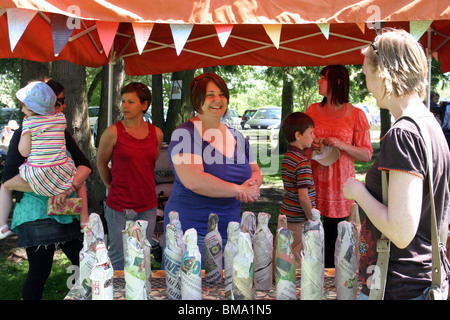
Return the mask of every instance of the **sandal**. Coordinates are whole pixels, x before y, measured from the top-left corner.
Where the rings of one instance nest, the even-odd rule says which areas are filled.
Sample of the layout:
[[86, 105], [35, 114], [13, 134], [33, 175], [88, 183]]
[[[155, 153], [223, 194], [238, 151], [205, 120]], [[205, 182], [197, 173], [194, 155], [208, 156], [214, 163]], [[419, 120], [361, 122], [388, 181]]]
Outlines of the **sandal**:
[[[8, 225], [7, 224], [3, 225], [0, 229], [0, 240], [3, 239], [4, 239], [12, 235], [13, 234], [11, 230], [10, 230]], [[5, 228], [6, 230], [8, 227], [8, 230], [4, 232]]]

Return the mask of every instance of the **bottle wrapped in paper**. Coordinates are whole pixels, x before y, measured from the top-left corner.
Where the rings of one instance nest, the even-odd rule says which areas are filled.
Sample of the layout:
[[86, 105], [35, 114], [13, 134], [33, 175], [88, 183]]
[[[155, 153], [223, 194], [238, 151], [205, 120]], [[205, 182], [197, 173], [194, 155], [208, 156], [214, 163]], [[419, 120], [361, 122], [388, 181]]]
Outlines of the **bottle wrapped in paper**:
[[352, 223], [347, 221], [343, 221], [338, 224], [338, 236], [336, 241], [335, 254], [335, 285], [338, 300], [356, 300], [358, 293], [357, 279], [358, 275], [358, 267], [356, 253], [356, 245], [354, 237], [354, 227]]
[[151, 244], [150, 242], [147, 238], [147, 231], [148, 221], [142, 220], [137, 220], [135, 225], [139, 226], [142, 239], [141, 240], [143, 248], [145, 263], [146, 283], [146, 287], [147, 293], [151, 293]]
[[261, 211], [257, 216], [258, 223], [253, 242], [254, 258], [254, 289], [259, 290], [266, 291], [271, 289], [273, 284], [273, 268], [272, 264], [273, 260], [273, 235], [268, 226], [268, 223], [270, 219], [270, 215]]
[[92, 300], [113, 300], [113, 279], [114, 271], [111, 264], [107, 249], [103, 241], [98, 241], [96, 248], [96, 263], [93, 268], [91, 272], [90, 277], [92, 285]]
[[168, 299], [173, 300], [181, 300], [181, 282], [180, 271], [181, 263], [183, 255], [183, 251], [179, 244], [177, 240], [178, 233], [178, 229], [176, 225], [172, 223], [166, 224], [166, 245], [165, 249], [163, 253], [165, 273], [166, 273], [166, 283], [167, 295]]
[[79, 280], [80, 288], [80, 294], [82, 299], [91, 299], [92, 290], [92, 286], [91, 281], [89, 276], [96, 261], [96, 247], [98, 241], [104, 241], [104, 231], [102, 222], [99, 215], [95, 213], [91, 213], [89, 217], [89, 221], [87, 226], [83, 230], [84, 235], [83, 246], [79, 254], [80, 264]]
[[93, 232], [96, 239], [100, 239], [104, 241], [104, 235], [105, 237], [103, 224], [100, 217], [97, 213], [91, 213], [89, 216], [89, 220], [88, 224], [92, 229]]
[[125, 286], [126, 300], [147, 300], [146, 277], [145, 259], [140, 229], [134, 229], [132, 236], [128, 236], [127, 243], [128, 249], [126, 259], [125, 258], [124, 276], [126, 284]]
[[273, 252], [273, 261], [272, 266], [273, 272], [273, 280], [275, 277], [275, 266], [276, 252], [278, 237], [278, 230], [282, 228], [286, 228], [287, 230], [287, 219], [286, 215], [284, 215], [280, 214], [278, 217], [277, 227], [275, 237], [274, 244], [272, 252]]
[[249, 232], [240, 232], [238, 239], [238, 252], [234, 260], [233, 266], [232, 285], [232, 300], [253, 300], [253, 279], [254, 257], [251, 238]]
[[208, 231], [205, 237], [205, 281], [208, 283], [219, 283], [223, 281], [223, 245], [222, 238], [218, 230], [219, 219], [217, 214], [211, 213], [209, 216], [207, 230]]
[[242, 215], [241, 222], [241, 230], [242, 232], [246, 232], [250, 234], [250, 238], [253, 244], [253, 238], [256, 231], [256, 218], [253, 212], [248, 211], [244, 211]]
[[324, 236], [323, 227], [320, 218], [320, 212], [314, 208], [311, 213], [312, 219], [305, 223], [302, 236], [302, 247], [303, 249], [301, 253], [302, 258], [301, 265], [301, 300], [319, 300], [323, 299], [324, 289]]
[[277, 300], [296, 300], [296, 282], [295, 257], [291, 247], [294, 240], [292, 231], [291, 231], [286, 228], [280, 228], [277, 232], [277, 243], [275, 257], [275, 273], [276, 295]]
[[128, 254], [127, 252], [128, 248], [128, 237], [132, 235], [131, 234], [132, 230], [135, 225], [135, 221], [131, 220], [127, 220], [125, 225], [125, 229], [123, 230], [122, 231], [122, 239], [124, 255], [124, 258], [126, 258]]
[[183, 233], [181, 225], [181, 223], [179, 220], [179, 213], [175, 211], [170, 211], [168, 217], [169, 215], [169, 223], [175, 225], [177, 229], [177, 233], [176, 237], [178, 245], [179, 245], [182, 250], [183, 253], [183, 255], [186, 250], [186, 245], [183, 238]]
[[186, 244], [186, 251], [183, 256], [181, 264], [181, 292], [182, 300], [202, 300], [202, 290], [201, 267], [201, 255], [197, 243], [197, 233], [195, 228], [187, 229], [184, 235], [184, 241]]
[[227, 299], [231, 299], [232, 283], [233, 267], [234, 259], [238, 252], [238, 240], [240, 232], [240, 223], [231, 221], [233, 222], [229, 222], [227, 229], [227, 242], [225, 246], [223, 256], [224, 254], [225, 274], [225, 296]]
[[356, 257], [357, 267], [359, 271], [360, 252], [359, 248], [360, 242], [361, 222], [360, 220], [359, 209], [358, 205], [354, 202], [351, 207], [351, 210], [349, 220], [352, 223], [353, 227], [353, 236], [355, 240], [356, 248]]

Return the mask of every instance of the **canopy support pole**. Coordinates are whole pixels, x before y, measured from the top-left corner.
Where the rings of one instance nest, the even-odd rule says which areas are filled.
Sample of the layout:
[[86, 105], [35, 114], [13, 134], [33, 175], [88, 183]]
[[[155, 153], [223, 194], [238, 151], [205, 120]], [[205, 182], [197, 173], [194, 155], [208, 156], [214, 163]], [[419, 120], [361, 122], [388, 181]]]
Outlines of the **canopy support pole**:
[[110, 55], [108, 66], [108, 72], [107, 79], [108, 77], [107, 92], [107, 128], [112, 125], [112, 121], [113, 95], [114, 94], [113, 89], [113, 72], [114, 72], [113, 68], [115, 63], [114, 44], [112, 44], [112, 46], [110, 50]]
[[108, 64], [108, 77], [107, 98], [107, 127], [111, 126], [112, 124], [112, 108], [113, 88], [113, 68], [114, 64], [111, 60]]

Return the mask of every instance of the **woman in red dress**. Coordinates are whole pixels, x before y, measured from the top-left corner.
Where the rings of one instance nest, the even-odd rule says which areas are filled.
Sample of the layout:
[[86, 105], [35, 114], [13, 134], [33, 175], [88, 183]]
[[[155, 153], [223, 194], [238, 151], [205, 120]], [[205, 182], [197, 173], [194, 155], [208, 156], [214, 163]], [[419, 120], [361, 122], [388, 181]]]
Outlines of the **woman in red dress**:
[[366, 162], [371, 160], [373, 151], [370, 136], [370, 126], [363, 111], [349, 103], [349, 77], [347, 69], [340, 65], [329, 65], [322, 70], [318, 81], [319, 93], [324, 97], [322, 102], [313, 104], [305, 111], [315, 121], [315, 134], [318, 139], [323, 139], [323, 144], [339, 148], [340, 156], [336, 162], [329, 166], [324, 166], [313, 160], [311, 162], [316, 190], [316, 208], [320, 211], [323, 218], [325, 237], [325, 267], [330, 268], [334, 267], [334, 249], [337, 236], [337, 224], [350, 214], [350, 208], [353, 201], [346, 200], [343, 193], [343, 186], [348, 177], [355, 177], [354, 160]]

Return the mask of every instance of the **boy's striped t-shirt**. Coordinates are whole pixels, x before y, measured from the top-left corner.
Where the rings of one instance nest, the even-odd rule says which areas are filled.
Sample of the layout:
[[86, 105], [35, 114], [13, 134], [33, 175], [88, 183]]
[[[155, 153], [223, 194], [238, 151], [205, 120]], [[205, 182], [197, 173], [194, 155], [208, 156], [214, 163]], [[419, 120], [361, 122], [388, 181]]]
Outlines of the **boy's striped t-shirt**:
[[315, 208], [315, 195], [316, 197], [315, 186], [310, 161], [305, 154], [304, 151], [294, 146], [289, 145], [281, 165], [281, 173], [285, 192], [280, 210], [280, 213], [286, 215], [288, 222], [303, 222], [307, 220], [299, 200], [298, 189], [303, 188], [307, 188], [309, 197], [312, 203], [312, 207]]

